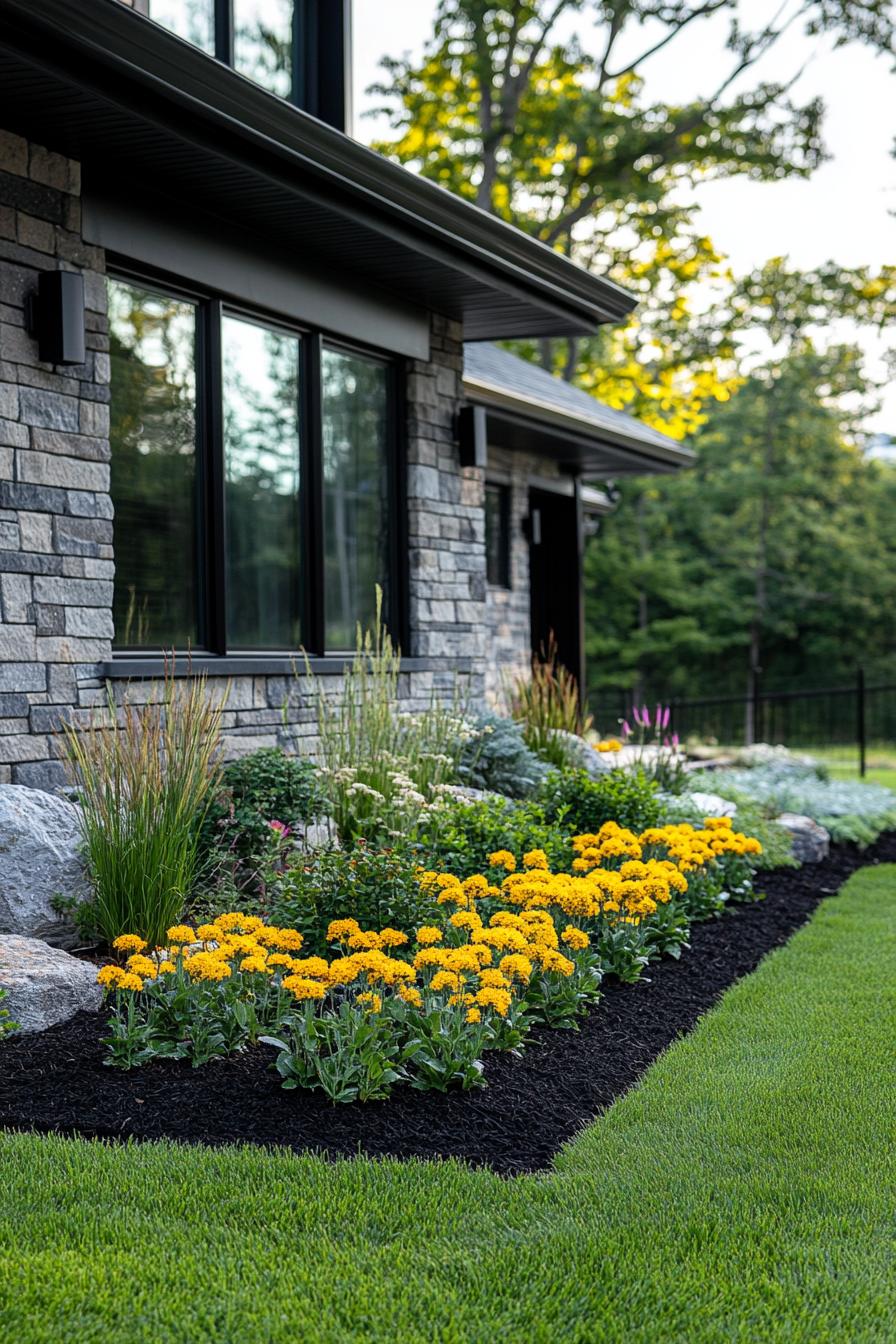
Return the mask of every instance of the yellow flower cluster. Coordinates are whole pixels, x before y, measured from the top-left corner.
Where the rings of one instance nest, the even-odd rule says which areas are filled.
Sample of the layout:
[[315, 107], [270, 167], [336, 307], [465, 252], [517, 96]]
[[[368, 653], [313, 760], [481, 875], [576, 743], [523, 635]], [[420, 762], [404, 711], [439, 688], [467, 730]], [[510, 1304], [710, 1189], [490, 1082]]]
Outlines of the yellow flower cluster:
[[125, 968], [115, 965], [103, 966], [96, 979], [105, 989], [140, 991], [148, 981], [185, 972], [191, 981], [220, 982], [231, 979], [235, 973], [273, 975], [277, 970], [292, 969], [296, 961], [290, 954], [301, 950], [303, 939], [300, 931], [266, 924], [259, 917], [229, 912], [197, 928], [184, 924], [172, 925], [166, 932], [167, 946], [149, 950], [146, 941], [136, 935], [124, 934], [114, 940], [113, 949], [120, 954], [128, 954]]

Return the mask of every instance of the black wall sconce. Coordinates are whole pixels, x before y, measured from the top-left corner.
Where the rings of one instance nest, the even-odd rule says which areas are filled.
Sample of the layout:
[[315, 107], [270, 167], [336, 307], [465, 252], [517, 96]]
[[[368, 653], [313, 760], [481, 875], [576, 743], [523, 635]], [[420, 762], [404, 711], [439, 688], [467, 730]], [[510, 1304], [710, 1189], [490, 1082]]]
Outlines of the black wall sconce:
[[460, 463], [461, 467], [476, 467], [484, 469], [487, 464], [487, 419], [485, 407], [467, 405], [460, 410], [457, 420], [457, 434], [459, 446]]
[[79, 365], [85, 363], [85, 297], [83, 276], [78, 272], [48, 271], [40, 273], [37, 291], [28, 296], [26, 316], [29, 334], [38, 341], [39, 362], [55, 365]]

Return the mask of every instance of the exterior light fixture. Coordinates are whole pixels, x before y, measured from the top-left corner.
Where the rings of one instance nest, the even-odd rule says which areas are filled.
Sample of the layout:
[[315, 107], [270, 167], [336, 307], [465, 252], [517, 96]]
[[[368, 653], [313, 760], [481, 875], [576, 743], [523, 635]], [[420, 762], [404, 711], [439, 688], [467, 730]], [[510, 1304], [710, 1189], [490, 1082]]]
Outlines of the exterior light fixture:
[[83, 276], [79, 273], [62, 271], [49, 271], [40, 273], [37, 291], [28, 296], [27, 317], [29, 334], [38, 341], [39, 362], [60, 366], [77, 365], [85, 363], [85, 297]]
[[459, 447], [460, 463], [461, 467], [476, 467], [484, 469], [487, 464], [487, 420], [485, 407], [466, 405], [460, 410], [457, 420], [457, 435]]

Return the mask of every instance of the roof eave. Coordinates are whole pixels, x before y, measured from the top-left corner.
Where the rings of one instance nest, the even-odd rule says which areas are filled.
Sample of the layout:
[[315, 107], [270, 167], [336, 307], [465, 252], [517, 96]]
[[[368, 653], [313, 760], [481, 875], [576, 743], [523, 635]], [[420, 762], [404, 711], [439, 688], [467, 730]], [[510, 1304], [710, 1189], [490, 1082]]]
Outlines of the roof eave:
[[424, 254], [495, 290], [496, 301], [509, 294], [519, 308], [496, 315], [493, 332], [480, 306], [472, 332], [477, 339], [538, 333], [579, 334], [624, 318], [635, 306], [635, 299], [616, 284], [587, 272], [537, 240], [440, 187], [412, 173], [289, 104], [115, 0], [72, 6], [69, 0], [0, 0], [0, 45], [41, 68], [55, 68], [84, 87], [117, 88], [125, 81], [137, 104], [167, 105], [183, 135], [206, 137], [250, 168], [259, 154], [279, 162], [298, 196], [306, 183], [338, 204], [347, 216], [362, 216], [366, 225], [392, 232]]

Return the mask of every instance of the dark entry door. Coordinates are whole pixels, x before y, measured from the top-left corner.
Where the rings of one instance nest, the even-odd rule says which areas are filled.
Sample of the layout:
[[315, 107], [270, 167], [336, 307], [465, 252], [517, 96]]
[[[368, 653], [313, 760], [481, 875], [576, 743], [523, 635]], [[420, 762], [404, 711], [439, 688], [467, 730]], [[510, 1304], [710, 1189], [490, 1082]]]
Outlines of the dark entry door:
[[533, 653], [540, 654], [547, 649], [552, 632], [556, 641], [559, 659], [577, 679], [581, 688], [583, 681], [583, 636], [582, 563], [577, 500], [575, 496], [536, 489], [530, 489], [529, 532], [531, 623]]

